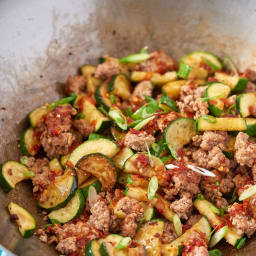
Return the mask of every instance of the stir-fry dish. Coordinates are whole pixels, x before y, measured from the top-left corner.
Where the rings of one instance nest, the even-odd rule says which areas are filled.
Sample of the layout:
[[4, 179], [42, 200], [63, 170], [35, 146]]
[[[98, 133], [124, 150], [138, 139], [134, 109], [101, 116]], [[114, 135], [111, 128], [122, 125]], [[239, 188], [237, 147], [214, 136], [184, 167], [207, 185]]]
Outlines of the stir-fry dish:
[[23, 134], [20, 141], [22, 156], [19, 161], [7, 161], [1, 165], [0, 182], [5, 192], [9, 192], [17, 183], [27, 179], [32, 180], [34, 197], [49, 223], [43, 227], [36, 227], [35, 219], [28, 210], [14, 202], [10, 202], [8, 207], [12, 220], [17, 223], [22, 237], [38, 236], [42, 242], [55, 245], [59, 255], [80, 256], [141, 256], [148, 255], [161, 256], [215, 256], [222, 255], [221, 251], [213, 247], [223, 239], [232, 246], [238, 249], [244, 246], [247, 237], [251, 237], [256, 231], [256, 119], [256, 72], [248, 69], [242, 73], [237, 70], [231, 59], [227, 57], [222, 61], [211, 53], [200, 51], [185, 55], [178, 63], [161, 51], [149, 52], [144, 47], [140, 52], [119, 59], [103, 55], [98, 66], [86, 65], [82, 66], [79, 75], [68, 76], [65, 89], [67, 96], [54, 103], [48, 103], [36, 109], [29, 114], [30, 126]]

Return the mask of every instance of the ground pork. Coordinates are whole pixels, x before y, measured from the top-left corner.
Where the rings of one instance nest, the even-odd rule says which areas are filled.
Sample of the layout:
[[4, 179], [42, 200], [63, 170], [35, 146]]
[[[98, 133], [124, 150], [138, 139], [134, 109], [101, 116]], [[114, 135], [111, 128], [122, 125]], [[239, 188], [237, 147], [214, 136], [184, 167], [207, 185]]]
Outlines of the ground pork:
[[203, 96], [207, 87], [199, 87], [195, 89], [190, 86], [192, 85], [187, 84], [183, 86], [182, 86], [180, 90], [180, 100], [178, 101], [177, 102], [180, 112], [186, 113], [188, 112], [192, 114], [194, 114], [195, 118], [201, 117], [202, 115], [210, 113], [209, 112], [208, 107], [208, 103], [199, 99], [203, 97]]
[[121, 219], [118, 218], [115, 214], [111, 213], [110, 218], [109, 231], [112, 233], [119, 233], [120, 231]]
[[251, 180], [249, 176], [246, 174], [237, 174], [233, 179], [233, 181], [237, 189], [239, 189], [243, 187], [247, 184], [249, 183], [247, 182]]
[[87, 138], [90, 134], [94, 132], [95, 129], [94, 126], [90, 125], [88, 121], [85, 119], [78, 119], [73, 121], [73, 125], [83, 136]]
[[235, 145], [235, 158], [237, 162], [241, 165], [248, 165], [246, 166], [251, 167], [254, 165], [256, 158], [256, 144], [248, 141], [249, 137], [246, 133], [240, 132], [239, 133], [236, 138]]
[[256, 181], [256, 164], [254, 164], [251, 170], [252, 172], [252, 176], [254, 181]]
[[230, 220], [233, 226], [234, 226], [237, 228], [240, 235], [244, 234], [244, 233], [249, 237], [254, 234], [254, 233], [256, 230], [256, 220], [249, 215], [247, 211], [243, 207], [243, 210], [241, 210], [240, 205], [242, 204], [235, 203], [234, 204], [229, 206], [227, 211], [230, 213]]
[[164, 53], [163, 51], [155, 51], [150, 54], [150, 58], [147, 60], [140, 63], [136, 65], [135, 69], [140, 71], [153, 72], [165, 73], [165, 72], [174, 70], [175, 66], [175, 61]]
[[171, 203], [171, 206], [172, 210], [178, 214], [180, 218], [184, 219], [188, 219], [188, 217], [191, 213], [193, 205], [192, 203], [192, 199], [189, 193], [183, 193], [182, 197], [180, 199], [176, 200], [175, 201]]
[[256, 80], [256, 71], [248, 68], [244, 71], [244, 76], [248, 78], [249, 80], [253, 82], [254, 81]]
[[[208, 249], [207, 240], [208, 239], [202, 237], [199, 232], [194, 231], [185, 242], [185, 245], [184, 250], [186, 251], [187, 247], [186, 249], [187, 245], [189, 248], [192, 243], [194, 245], [191, 250], [188, 251], [187, 255], [192, 256], [206, 256], [210, 255], [208, 253], [207, 247]], [[195, 243], [196, 240], [196, 245]], [[198, 245], [199, 244], [201, 245]], [[203, 249], [204, 248], [206, 249]]]
[[254, 195], [255, 196], [251, 196], [248, 200], [248, 211], [249, 211], [251, 216], [255, 219], [256, 219], [256, 196]]
[[134, 102], [141, 101], [145, 102], [145, 97], [143, 96], [147, 96], [151, 97], [152, 95], [153, 87], [151, 82], [149, 81], [142, 81], [136, 85], [131, 97], [131, 102]]
[[86, 80], [84, 76], [79, 76], [77, 75], [72, 78], [72, 77], [70, 74], [67, 78], [66, 84], [65, 91], [68, 95], [73, 93], [76, 94], [80, 94], [84, 92], [85, 92], [86, 86]]
[[136, 233], [138, 226], [138, 222], [136, 221], [137, 217], [137, 214], [135, 213], [130, 213], [132, 214], [128, 214], [122, 222], [121, 225], [121, 235], [126, 236], [128, 236], [132, 238], [136, 235]]
[[63, 254], [67, 255], [72, 253], [76, 252], [77, 248], [76, 243], [76, 238], [74, 237], [69, 237], [65, 239], [60, 241], [57, 245], [56, 248], [56, 250]]
[[101, 64], [98, 65], [96, 70], [95, 74], [94, 74], [96, 78], [106, 79], [110, 78], [114, 75], [119, 73], [120, 67], [119, 68], [119, 63], [118, 59], [110, 58], [109, 57], [106, 61]]
[[157, 120], [157, 124], [158, 128], [162, 133], [168, 125], [174, 120], [178, 117], [176, 113], [175, 112], [171, 112], [160, 116]]
[[40, 241], [44, 242], [42, 243], [47, 243], [48, 241], [48, 237], [45, 231], [46, 230], [40, 229], [39, 229], [35, 231], [35, 235], [39, 236]]
[[146, 143], [150, 149], [153, 142], [155, 142], [155, 137], [149, 134], [144, 131], [141, 131], [137, 133], [134, 133], [130, 131], [125, 135], [124, 140], [124, 145], [136, 151], [146, 152], [145, 151], [147, 150]]
[[218, 207], [221, 208], [227, 207], [228, 205], [228, 203], [226, 199], [225, 199], [220, 191], [219, 187], [213, 185], [209, 185], [207, 186], [203, 186], [204, 188], [204, 192], [203, 194], [206, 199], [210, 201]]
[[177, 235], [175, 231], [173, 223], [172, 223], [168, 221], [166, 223], [165, 221], [163, 233], [161, 238], [161, 242], [165, 244], [169, 243], [176, 239], [177, 237]]
[[188, 225], [191, 227], [197, 223], [201, 218], [201, 215], [197, 214], [198, 215], [191, 215], [186, 223]]
[[221, 193], [226, 194], [230, 193], [234, 187], [234, 184], [231, 177], [229, 177], [221, 179], [219, 187]]
[[188, 256], [209, 256], [209, 253], [207, 247], [199, 246], [195, 246], [191, 251], [186, 254]]
[[108, 207], [107, 206], [105, 201], [100, 199], [98, 199], [96, 203], [92, 206], [90, 210], [92, 215], [90, 215], [88, 222], [89, 226], [90, 226], [97, 229], [98, 230], [103, 231], [101, 232], [106, 233], [109, 231], [110, 221], [110, 212]]

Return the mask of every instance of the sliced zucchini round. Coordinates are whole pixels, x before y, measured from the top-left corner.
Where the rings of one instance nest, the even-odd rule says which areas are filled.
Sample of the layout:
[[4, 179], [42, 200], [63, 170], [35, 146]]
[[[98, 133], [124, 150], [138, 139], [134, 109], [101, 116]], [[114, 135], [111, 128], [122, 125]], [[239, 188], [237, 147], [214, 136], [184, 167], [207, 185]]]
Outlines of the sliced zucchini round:
[[77, 217], [78, 217], [83, 210], [85, 206], [85, 199], [81, 190], [79, 188], [75, 193], [71, 200], [70, 200], [64, 208], [61, 208], [57, 210], [53, 211], [49, 214], [48, 213], [48, 217], [52, 223], [64, 223], [68, 222]]
[[127, 122], [126, 118], [119, 108], [115, 107], [111, 107], [108, 114], [109, 114], [110, 118], [114, 121], [119, 128], [123, 130], [127, 130], [128, 126], [127, 127]]
[[61, 164], [57, 158], [53, 158], [49, 163], [49, 165], [50, 169], [54, 171], [57, 175], [61, 174], [61, 173], [63, 170], [62, 166], [61, 165]]
[[256, 119], [254, 118], [246, 118], [246, 124], [247, 128], [245, 132], [250, 136], [255, 136], [256, 134]]
[[100, 182], [101, 183], [103, 188], [111, 188], [115, 185], [117, 177], [117, 169], [113, 161], [108, 157], [107, 156], [100, 153], [92, 153], [94, 154], [90, 154], [86, 155], [79, 160], [76, 165], [77, 168], [95, 176]]
[[192, 66], [199, 66], [201, 62], [203, 62], [209, 65], [214, 71], [221, 70], [222, 70], [223, 66], [223, 64], [218, 57], [211, 53], [203, 51], [196, 51], [186, 55], [181, 58], [181, 61]]
[[0, 172], [0, 184], [4, 191], [7, 192], [8, 192], [15, 187], [16, 184], [26, 179], [29, 179], [33, 177], [34, 175], [35, 174], [31, 171], [25, 166], [15, 161], [8, 161], [1, 165], [0, 167], [1, 171]]
[[88, 242], [85, 247], [85, 256], [101, 256], [99, 249], [100, 249], [100, 245], [99, 241], [95, 240], [92, 240]]
[[196, 135], [196, 132], [194, 128], [194, 120], [189, 118], [178, 118], [170, 123], [166, 128], [164, 132], [164, 138], [170, 150], [170, 151], [174, 150], [176, 151], [178, 150], [191, 141], [192, 137]]
[[98, 105], [103, 107], [106, 111], [108, 111], [112, 104], [107, 91], [107, 83], [104, 83], [99, 86], [98, 87], [95, 92], [94, 96], [96, 101]]
[[109, 83], [108, 84], [107, 90], [108, 92], [118, 96], [124, 100], [128, 100], [131, 96], [131, 84], [129, 80], [125, 74], [118, 74], [114, 76], [113, 76]]
[[251, 115], [251, 108], [256, 106], [256, 95], [253, 93], [245, 93], [237, 96], [236, 103], [237, 109], [242, 117], [247, 117]]
[[35, 136], [35, 132], [33, 128], [28, 128], [23, 134], [21, 138], [20, 143], [22, 154], [26, 155], [30, 155], [32, 156], [36, 155], [40, 148], [41, 147], [40, 142], [36, 135]]
[[126, 133], [122, 131], [118, 128], [114, 126], [111, 126], [111, 134], [114, 140], [117, 141], [121, 141], [124, 137], [126, 134]]
[[[140, 175], [144, 177], [151, 178], [155, 175], [158, 179], [159, 184], [162, 185], [166, 184], [166, 178], [167, 176], [166, 169], [162, 161], [157, 157], [151, 155], [151, 156], [145, 153], [137, 153], [127, 159], [124, 165], [123, 170], [124, 172], [132, 174], [136, 174]], [[143, 171], [137, 168], [137, 164], [136, 163], [142, 159], [142, 160], [147, 163], [142, 167]], [[149, 163], [151, 162], [152, 164]]]
[[50, 210], [56, 210], [60, 208], [65, 206], [71, 199], [74, 194], [76, 189], [77, 189], [77, 179], [72, 170], [71, 169], [67, 169], [65, 173], [61, 176], [56, 177], [54, 181], [51, 182], [47, 189], [45, 194], [47, 199], [43, 202], [39, 202], [39, 206], [45, 209]]
[[79, 188], [82, 192], [84, 196], [84, 198], [87, 198], [88, 196], [89, 187], [92, 186], [94, 187], [97, 193], [99, 193], [101, 190], [102, 185], [101, 185], [100, 181], [93, 177], [92, 177], [79, 187]]
[[108, 139], [100, 138], [99, 139], [91, 140], [86, 141], [77, 147], [71, 154], [68, 160], [68, 163], [74, 166], [75, 166], [80, 159], [84, 156], [93, 153], [101, 153], [111, 158], [117, 153], [119, 152], [120, 148], [116, 143]]
[[156, 211], [154, 207], [147, 203], [141, 202], [142, 206], [144, 210], [144, 217], [143, 217], [145, 222], [151, 221], [151, 220], [155, 218], [156, 214]]
[[207, 87], [205, 95], [208, 99], [209, 98], [208, 102], [210, 111], [213, 115], [218, 117], [221, 116], [222, 112], [222, 111], [224, 108], [224, 102], [220, 99], [223, 98], [227, 98], [230, 92], [231, 91], [229, 86], [219, 83], [212, 83]]
[[37, 108], [30, 113], [29, 116], [29, 120], [32, 127], [36, 127], [48, 112], [50, 111], [48, 107], [47, 106], [43, 106], [38, 108]]
[[116, 165], [119, 169], [122, 169], [124, 164], [127, 159], [133, 155], [134, 155], [133, 151], [129, 148], [125, 147], [121, 149], [113, 158], [113, 160]]
[[8, 205], [8, 209], [11, 215], [11, 216], [15, 216], [15, 221], [17, 224], [19, 228], [19, 230], [21, 234], [24, 238], [27, 238], [32, 236], [35, 230], [36, 226], [36, 222], [32, 215], [25, 209], [17, 204], [13, 202], [10, 202]]

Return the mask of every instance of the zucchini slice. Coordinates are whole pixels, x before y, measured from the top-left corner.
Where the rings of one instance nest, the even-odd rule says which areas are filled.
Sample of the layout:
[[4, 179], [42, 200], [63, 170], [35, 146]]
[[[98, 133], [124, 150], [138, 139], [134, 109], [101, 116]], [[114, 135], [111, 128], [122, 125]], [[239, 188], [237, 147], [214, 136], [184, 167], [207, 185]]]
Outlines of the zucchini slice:
[[240, 92], [244, 90], [248, 82], [248, 79], [244, 77], [234, 76], [229, 75], [221, 72], [216, 72], [214, 75], [215, 78], [220, 82], [229, 86], [230, 86], [232, 92]]
[[38, 137], [37, 137], [33, 128], [28, 128], [23, 134], [21, 138], [20, 143], [22, 154], [26, 155], [30, 155], [32, 156], [36, 155], [41, 146]]
[[79, 160], [76, 165], [77, 168], [95, 176], [100, 182], [104, 188], [111, 188], [115, 185], [117, 177], [117, 169], [115, 166], [114, 162], [109, 158], [107, 156], [100, 153], [94, 153], [92, 154], [86, 155]]
[[107, 87], [108, 92], [118, 96], [124, 100], [128, 100], [131, 96], [131, 84], [129, 80], [125, 74], [116, 74], [118, 75], [114, 75], [108, 84], [108, 89]]
[[48, 217], [52, 223], [64, 223], [68, 222], [77, 217], [78, 217], [83, 210], [85, 206], [85, 199], [81, 190], [79, 188], [75, 193], [71, 200], [70, 200], [64, 208], [61, 208], [52, 212], [48, 214]]
[[197, 232], [205, 234], [205, 235], [208, 240], [209, 241], [211, 233], [211, 226], [207, 219], [204, 217], [202, 217], [199, 221], [188, 230], [185, 233], [169, 244], [162, 245], [162, 255], [165, 256], [178, 256], [179, 248], [179, 246], [182, 246], [191, 236], [194, 232]]
[[91, 75], [95, 73], [97, 68], [95, 68], [97, 67], [89, 64], [86, 64], [82, 66], [81, 65], [80, 70], [81, 74], [86, 77], [89, 75]]
[[165, 73], [161, 75], [162, 74], [150, 72], [137, 71], [133, 71], [131, 74], [131, 80], [134, 82], [140, 82], [144, 80], [148, 80], [157, 85], [162, 85], [178, 79], [177, 73], [176, 71], [168, 72]]
[[97, 193], [99, 193], [101, 190], [102, 185], [101, 185], [100, 181], [93, 177], [92, 177], [79, 187], [80, 191], [81, 190], [83, 194], [85, 199], [88, 197], [89, 187], [92, 186], [94, 187]]
[[107, 91], [107, 83], [102, 83], [102, 84], [98, 86], [95, 92], [94, 96], [96, 101], [98, 105], [103, 107], [106, 111], [109, 111], [110, 106], [111, 108], [112, 103], [109, 97], [109, 93]]
[[133, 155], [134, 155], [133, 151], [129, 148], [125, 147], [121, 149], [113, 158], [113, 160], [116, 166], [120, 169], [122, 169], [124, 164], [127, 159]]
[[155, 208], [149, 204], [147, 203], [141, 202], [142, 206], [144, 210], [144, 217], [143, 217], [145, 222], [151, 221], [151, 220], [155, 218], [156, 212]]
[[66, 164], [70, 156], [70, 154], [66, 154], [68, 155], [63, 155], [60, 160], [61, 166], [64, 168], [68, 167], [66, 165]]
[[57, 158], [52, 159], [49, 163], [49, 166], [51, 170], [56, 171], [54, 172], [58, 175], [62, 173], [61, 172], [63, 171], [62, 165], [61, 167], [61, 164]]
[[111, 122], [110, 119], [103, 115], [96, 107], [91, 101], [90, 99], [84, 96], [82, 96], [77, 102], [76, 104], [77, 106], [78, 104], [80, 113], [84, 114], [85, 117], [84, 117], [89, 124], [95, 127], [95, 132], [99, 132], [103, 131], [110, 126]]
[[226, 117], [228, 118], [214, 118], [214, 122], [210, 122], [204, 119], [205, 118], [200, 118], [196, 119], [196, 130], [199, 131], [245, 131], [247, 128], [245, 119], [241, 118], [232, 118]]
[[132, 185], [136, 187], [138, 187], [147, 188], [149, 183], [147, 179], [144, 178], [139, 175], [135, 174], [131, 174], [121, 173], [119, 177], [118, 176], [118, 181], [121, 185], [126, 186], [128, 184]]
[[45, 194], [47, 199], [43, 202], [39, 202], [39, 206], [45, 209], [50, 210], [56, 210], [60, 208], [65, 206], [71, 199], [74, 194], [76, 189], [77, 189], [77, 180], [75, 175], [74, 177], [73, 171], [69, 169], [67, 169], [65, 173], [61, 176], [56, 177], [54, 181], [50, 183], [50, 184], [47, 189]]
[[256, 119], [254, 118], [246, 118], [246, 124], [247, 128], [245, 132], [250, 136], [255, 136], [256, 134]]
[[256, 106], [256, 97], [255, 93], [245, 93], [237, 96], [236, 103], [237, 109], [242, 117], [247, 117], [251, 115], [251, 108]]
[[[194, 205], [199, 212], [204, 216], [207, 217], [212, 226], [215, 227], [224, 223], [225, 224], [221, 219], [221, 218], [214, 213], [215, 210], [211, 210], [216, 208], [213, 204], [206, 200], [203, 200], [197, 199], [194, 201]], [[228, 243], [234, 246], [236, 246], [237, 241], [242, 238], [242, 236], [238, 234], [236, 228], [232, 227], [233, 228], [228, 227], [228, 230], [226, 234], [225, 233], [225, 238]]]
[[223, 66], [223, 64], [218, 57], [211, 53], [203, 51], [194, 51], [196, 52], [192, 52], [186, 55], [181, 58], [181, 62], [183, 62], [191, 66], [200, 66], [200, 63], [203, 62], [208, 65], [215, 71], [222, 70]]
[[162, 91], [166, 93], [167, 96], [173, 99], [175, 99], [179, 98], [180, 92], [180, 88], [188, 82], [185, 80], [180, 80], [176, 81], [170, 82], [164, 85], [163, 84]]
[[208, 71], [204, 69], [199, 67], [191, 66], [183, 62], [181, 62], [179, 66], [178, 75], [178, 77], [184, 79], [188, 80], [195, 79], [200, 79], [205, 80], [208, 76]]
[[0, 167], [1, 171], [0, 172], [0, 184], [4, 191], [7, 192], [8, 192], [14, 188], [16, 184], [26, 179], [29, 179], [33, 177], [34, 175], [34, 173], [30, 171], [29, 170], [26, 166], [15, 161], [8, 161], [1, 165]]
[[17, 224], [19, 228], [19, 230], [21, 234], [24, 238], [27, 238], [32, 236], [36, 228], [36, 222], [32, 215], [25, 209], [17, 204], [13, 202], [10, 202], [8, 205], [8, 209], [11, 215], [11, 216], [15, 216], [15, 221]]
[[101, 254], [99, 250], [100, 248], [100, 242], [96, 240], [92, 240], [88, 242], [85, 247], [85, 256], [101, 256]]
[[[124, 165], [123, 170], [124, 172], [132, 174], [137, 174], [147, 178], [152, 178], [153, 176], [157, 176], [159, 184], [163, 185], [166, 184], [166, 178], [167, 176], [166, 169], [163, 163], [160, 158], [151, 155], [151, 156], [145, 153], [137, 153], [127, 159]], [[141, 169], [137, 168], [137, 167], [136, 163], [139, 161], [145, 161], [143, 166]], [[151, 163], [150, 165], [150, 161], [154, 164], [152, 165]]]
[[48, 107], [47, 106], [43, 106], [38, 108], [37, 108], [30, 113], [29, 116], [29, 120], [32, 127], [36, 127], [48, 112], [50, 111]]
[[122, 131], [118, 128], [114, 126], [111, 126], [111, 134], [114, 140], [117, 141], [121, 141], [124, 137], [126, 134], [126, 133]]
[[170, 123], [166, 128], [164, 132], [164, 138], [171, 152], [173, 150], [177, 151], [178, 150], [188, 143], [189, 143], [192, 138], [192, 137], [196, 135], [196, 132], [194, 128], [194, 120], [190, 118], [178, 118]]
[[71, 154], [68, 160], [68, 164], [75, 166], [80, 159], [84, 156], [93, 153], [101, 153], [111, 158], [119, 152], [120, 148], [117, 144], [110, 140], [109, 139], [99, 138], [100, 139], [90, 140], [86, 141], [77, 147]]
[[209, 108], [211, 112], [213, 115], [218, 117], [221, 116], [222, 112], [222, 111], [224, 108], [224, 102], [220, 99], [227, 98], [230, 92], [231, 91], [229, 86], [219, 83], [217, 83], [213, 82], [215, 83], [210, 84], [207, 89], [205, 95], [205, 96], [210, 99], [208, 100]]
[[127, 130], [128, 126], [127, 125], [127, 121], [126, 117], [118, 107], [111, 107], [108, 114], [110, 118], [114, 121], [117, 126], [118, 127], [122, 130]]
[[146, 255], [149, 256], [161, 256], [161, 241], [160, 239], [163, 233], [164, 227], [164, 222], [161, 220], [154, 220], [145, 224], [138, 230], [136, 235], [135, 240], [139, 245], [145, 246], [146, 250]]

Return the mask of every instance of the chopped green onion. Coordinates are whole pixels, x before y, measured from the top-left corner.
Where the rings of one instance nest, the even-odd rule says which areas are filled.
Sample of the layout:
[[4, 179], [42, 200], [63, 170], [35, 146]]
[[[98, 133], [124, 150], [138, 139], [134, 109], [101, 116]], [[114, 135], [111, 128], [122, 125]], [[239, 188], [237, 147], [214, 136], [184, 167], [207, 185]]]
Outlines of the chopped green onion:
[[88, 138], [88, 140], [91, 140], [103, 138], [107, 138], [109, 137], [100, 134], [92, 133], [91, 133]]
[[147, 53], [148, 47], [149, 46], [147, 46], [143, 47], [140, 51], [140, 53]]
[[178, 245], [178, 256], [182, 256], [182, 253], [184, 249], [184, 246], [182, 245]]
[[133, 184], [133, 181], [130, 174], [127, 174], [126, 178], [126, 182], [129, 184]]
[[144, 221], [144, 218], [142, 218], [139, 220], [138, 227], [139, 229], [142, 225]]
[[125, 237], [121, 239], [115, 248], [116, 249], [118, 250], [128, 247], [128, 246], [131, 242], [131, 238], [129, 237]]
[[243, 200], [247, 199], [256, 194], [256, 185], [253, 185], [251, 186], [240, 194], [239, 199], [239, 201], [243, 201]]
[[49, 109], [51, 109], [51, 110], [60, 105], [66, 104], [67, 103], [71, 103], [75, 101], [77, 96], [76, 94], [72, 94], [71, 96], [64, 98], [63, 98], [56, 102], [52, 103], [49, 105]]
[[53, 225], [49, 223], [45, 225], [44, 228], [47, 228]]
[[160, 100], [160, 104], [161, 103], [169, 107], [174, 111], [177, 112], [178, 110], [176, 102], [165, 94], [165, 95], [162, 96]]
[[163, 163], [167, 163], [165, 162], [168, 161], [168, 160], [174, 158], [171, 156], [165, 156], [160, 158]]
[[110, 95], [110, 99], [111, 103], [116, 104], [117, 103], [115, 95], [111, 94]]
[[204, 194], [199, 193], [197, 196], [197, 199], [202, 200], [204, 200], [205, 199], [203, 195]]
[[154, 116], [152, 116], [150, 117], [145, 119], [141, 121], [135, 126], [134, 125], [134, 129], [139, 130], [143, 128], [145, 126], [152, 120], [154, 119]]
[[160, 147], [157, 143], [153, 142], [155, 143], [152, 143], [151, 148], [152, 146], [153, 151], [157, 153], [160, 151]]
[[234, 75], [238, 76], [238, 72], [236, 67], [233, 62], [229, 56], [227, 56], [226, 58], [225, 56], [223, 63], [224, 61], [224, 65], [227, 66], [225, 67], [234, 73]]
[[209, 256], [222, 256], [222, 254], [220, 250], [219, 249], [215, 249], [210, 251], [209, 252]]
[[219, 215], [220, 214], [220, 210], [218, 208], [211, 204], [210, 207], [211, 211], [215, 214]]
[[120, 63], [138, 63], [146, 60], [150, 58], [150, 54], [147, 53], [147, 51], [148, 47], [143, 47], [145, 48], [142, 48], [140, 52], [136, 54], [134, 54], [124, 57], [120, 59], [119, 60]]
[[147, 194], [149, 200], [151, 200], [155, 197], [158, 187], [158, 178], [155, 176], [153, 176], [150, 180], [149, 182]]
[[218, 242], [222, 240], [226, 234], [228, 230], [228, 226], [225, 226], [223, 227], [216, 232], [214, 234], [211, 239], [209, 243], [209, 247], [211, 248], [215, 246]]
[[211, 123], [216, 123], [217, 121], [216, 117], [208, 115], [203, 115], [202, 118], [208, 122]]
[[183, 62], [181, 62], [179, 66], [179, 69], [177, 74], [179, 78], [187, 79], [192, 69], [191, 66], [190, 66], [187, 64]]
[[35, 176], [34, 172], [27, 170], [29, 171], [24, 172], [24, 177], [31, 178], [33, 178]]
[[149, 161], [151, 167], [154, 167], [154, 162], [151, 155], [147, 142], [145, 140], [145, 143], [148, 155]]
[[133, 113], [132, 109], [133, 108], [129, 107], [128, 108], [124, 110], [124, 114], [129, 117], [131, 117]]
[[180, 159], [179, 158], [175, 149], [171, 148], [170, 147], [170, 152], [172, 157], [176, 160]]
[[173, 217], [173, 223], [175, 231], [178, 236], [181, 236], [182, 234], [182, 224], [179, 216], [177, 215], [179, 214], [175, 214]]
[[22, 156], [20, 159], [21, 164], [25, 165], [26, 167], [29, 161], [28, 157], [26, 156]]
[[85, 114], [83, 113], [78, 113], [75, 117], [74, 119], [76, 120], [79, 119], [84, 119], [85, 118]]
[[219, 212], [218, 216], [222, 217], [225, 213], [227, 209], [227, 207], [221, 207], [223, 208], [219, 208], [220, 214]]
[[216, 186], [219, 186], [220, 185], [219, 181], [217, 181], [215, 182]]
[[109, 113], [109, 117], [110, 115], [111, 119], [113, 119], [118, 127], [123, 130], [127, 130], [128, 127], [127, 124], [126, 118], [118, 108], [110, 108]]
[[228, 200], [229, 205], [230, 204], [234, 203], [237, 199], [237, 194], [236, 189], [234, 189], [232, 194], [231, 199]]
[[240, 238], [237, 242], [236, 247], [237, 249], [241, 249], [245, 244], [246, 240], [246, 237], [244, 237]]
[[125, 195], [128, 193], [129, 189], [127, 186], [123, 192], [124, 196]]

